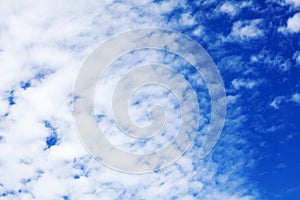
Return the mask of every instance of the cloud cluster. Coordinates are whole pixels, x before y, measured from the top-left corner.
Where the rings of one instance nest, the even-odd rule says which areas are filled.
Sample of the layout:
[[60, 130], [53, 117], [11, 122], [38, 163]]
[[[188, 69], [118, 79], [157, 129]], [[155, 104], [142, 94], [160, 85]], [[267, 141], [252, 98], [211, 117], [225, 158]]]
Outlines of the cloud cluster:
[[261, 19], [253, 19], [255, 20], [250, 20], [238, 21], [233, 24], [232, 30], [231, 34], [232, 36], [242, 40], [256, 38], [262, 36], [264, 33], [262, 29], [258, 27], [261, 25], [262, 21]]
[[[204, 138], [209, 120], [209, 107], [207, 90], [202, 81], [192, 70], [183, 72], [190, 81], [199, 85], [197, 89], [200, 105], [203, 113], [202, 125], [192, 149], [173, 165], [166, 169], [152, 174], [132, 175], [117, 172], [102, 165], [88, 154], [80, 142], [76, 132], [72, 115], [72, 93], [77, 74], [83, 61], [97, 45], [117, 33], [131, 29], [152, 26], [169, 27], [179, 22], [181, 26], [195, 26], [194, 35], [202, 36], [204, 28], [186, 10], [185, 1], [161, 1], [156, 3], [151, 1], [83, 1], [41, 1], [18, 1], [1, 2], [0, 11], [0, 93], [1, 97], [0, 110], [0, 198], [23, 199], [174, 199], [233, 199], [252, 200], [259, 196], [244, 176], [242, 169], [249, 164], [247, 156], [234, 146], [239, 143], [247, 144], [238, 134], [231, 134], [244, 120], [244, 116], [240, 115], [236, 98], [232, 96], [230, 109], [236, 112], [228, 117], [226, 133], [214, 155], [203, 160], [199, 159], [199, 149]], [[262, 36], [263, 32], [259, 27], [262, 21], [257, 19], [237, 21], [233, 23], [231, 37], [238, 40], [247, 40]], [[232, 83], [236, 89], [254, 87], [256, 83], [247, 83], [242, 79], [236, 79]], [[174, 112], [174, 97], [170, 96], [165, 102], [170, 113]], [[221, 11], [228, 13], [234, 12], [230, 4], [223, 4]], [[167, 15], [174, 10], [183, 10], [178, 19]], [[142, 115], [134, 120], [144, 123], [148, 121], [146, 116]], [[153, 61], [153, 54], [149, 53], [143, 56]], [[141, 112], [133, 108], [134, 115], [139, 116]], [[163, 91], [153, 91], [161, 98]], [[103, 120], [104, 115], [98, 115], [98, 121]], [[297, 95], [294, 99], [294, 101], [299, 101]], [[175, 124], [177, 119], [171, 119]], [[170, 58], [163, 56], [164, 60]], [[116, 137], [122, 142], [122, 138]]]
[[258, 83], [258, 81], [251, 80], [235, 79], [232, 82], [232, 84], [235, 89], [246, 88], [251, 89], [257, 85]]
[[287, 24], [286, 27], [280, 27], [279, 26], [278, 31], [285, 33], [298, 33], [300, 30], [300, 13], [297, 13], [295, 14], [287, 20]]
[[300, 103], [300, 95], [299, 93], [295, 93], [291, 96], [279, 96], [275, 97], [271, 103], [270, 102], [270, 106], [274, 108], [275, 109], [280, 109], [280, 105], [285, 104], [290, 102], [298, 104]]
[[220, 11], [224, 13], [226, 13], [230, 15], [235, 15], [236, 13], [236, 7], [230, 3], [227, 2], [225, 3], [220, 7]]

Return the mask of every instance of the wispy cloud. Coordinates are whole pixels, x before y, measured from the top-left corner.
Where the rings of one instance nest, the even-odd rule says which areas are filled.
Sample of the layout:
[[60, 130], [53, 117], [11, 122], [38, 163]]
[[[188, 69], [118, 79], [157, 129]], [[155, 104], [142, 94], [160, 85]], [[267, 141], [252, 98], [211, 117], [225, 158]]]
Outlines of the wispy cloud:
[[236, 89], [244, 88], [248, 89], [252, 89], [253, 88], [259, 84], [259, 81], [252, 80], [240, 79], [235, 79], [231, 82], [233, 86]]
[[292, 102], [293, 103], [299, 104], [300, 102], [300, 94], [298, 93], [294, 93], [293, 95], [289, 96], [279, 96], [275, 97], [273, 101], [270, 104], [273, 108], [278, 109], [280, 108], [280, 105]]
[[286, 97], [284, 96], [277, 96], [279, 97], [275, 97], [274, 100], [270, 103], [270, 107], [271, 106], [276, 109], [279, 109], [279, 106], [286, 101]]

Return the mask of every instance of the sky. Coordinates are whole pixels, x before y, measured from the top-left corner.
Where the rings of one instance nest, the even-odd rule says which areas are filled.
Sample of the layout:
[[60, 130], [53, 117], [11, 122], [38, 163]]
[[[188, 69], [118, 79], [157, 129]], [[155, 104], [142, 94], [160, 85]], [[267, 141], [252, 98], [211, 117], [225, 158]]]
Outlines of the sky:
[[[166, 199], [249, 200], [264, 199], [295, 200], [300, 198], [300, 157], [300, 142], [300, 4], [300, 0], [230, 1], [204, 0], [192, 1], [177, 0], [167, 1], [84, 0], [44, 1], [22, 0], [0, 1], [0, 190], [0, 199]], [[169, 145], [174, 133], [179, 130], [182, 119], [197, 119], [198, 126], [187, 130], [195, 134], [191, 147], [177, 160], [164, 168], [141, 174], [132, 174], [115, 170], [98, 161], [84, 146], [74, 120], [74, 90], [80, 70], [92, 52], [111, 37], [127, 31], [155, 27], [176, 31], [183, 34], [197, 42], [207, 51], [220, 73], [226, 93], [226, 117], [222, 132], [212, 151], [204, 158], [199, 158], [199, 151], [204, 143], [208, 131], [213, 103], [205, 77], [197, 72], [190, 63], [174, 54], [157, 49], [145, 49], [133, 51], [114, 60], [104, 73], [96, 88], [94, 113], [97, 124], [109, 141], [120, 149], [133, 153], [143, 153]], [[123, 133], [115, 122], [110, 106], [116, 85], [123, 76], [136, 80], [137, 76], [124, 76], [134, 67], [152, 62], [172, 66], [173, 70], [154, 67], [155, 77], [179, 88], [170, 93], [167, 87], [146, 85], [133, 93], [128, 105], [128, 113], [135, 124], [144, 127], [152, 123], [149, 109], [159, 102], [165, 110], [165, 124], [160, 135], [155, 136], [155, 140], [138, 142]], [[184, 91], [190, 85], [197, 97], [198, 108]], [[190, 105], [186, 118], [181, 116], [179, 99]], [[122, 159], [112, 154], [113, 162], [121, 163]], [[179, 78], [185, 79], [189, 84], [181, 85]], [[110, 54], [111, 49], [103, 49]], [[177, 49], [186, 49], [179, 45]], [[127, 89], [123, 87], [120, 94]]]

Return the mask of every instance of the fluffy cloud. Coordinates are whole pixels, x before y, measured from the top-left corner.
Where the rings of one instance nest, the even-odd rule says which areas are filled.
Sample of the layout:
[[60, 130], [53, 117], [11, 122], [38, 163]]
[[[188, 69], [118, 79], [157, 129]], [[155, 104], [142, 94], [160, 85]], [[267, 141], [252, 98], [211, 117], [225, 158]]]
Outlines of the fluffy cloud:
[[230, 3], [227, 2], [225, 3], [220, 7], [220, 11], [224, 13], [226, 13], [232, 16], [236, 14], [236, 10], [235, 6]]
[[298, 33], [300, 30], [300, 14], [299, 12], [295, 14], [293, 15], [295, 16], [290, 17], [287, 22], [287, 26], [285, 27], [280, 27], [279, 26], [278, 31], [285, 33], [287, 32], [290, 33]]
[[203, 34], [203, 27], [202, 26], [198, 26], [193, 30], [193, 34], [196, 36], [202, 36]]
[[248, 20], [238, 21], [234, 23], [232, 27], [232, 31], [229, 36], [234, 38], [236, 39], [245, 40], [260, 37], [264, 35], [264, 33], [260, 26], [262, 23], [262, 19], [256, 19], [252, 20]]

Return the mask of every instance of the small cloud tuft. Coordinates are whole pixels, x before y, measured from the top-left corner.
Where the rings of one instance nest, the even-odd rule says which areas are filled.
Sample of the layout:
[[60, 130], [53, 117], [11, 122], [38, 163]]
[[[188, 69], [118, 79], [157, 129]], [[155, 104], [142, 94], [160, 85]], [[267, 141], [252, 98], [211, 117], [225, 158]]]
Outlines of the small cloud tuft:
[[291, 101], [292, 101], [296, 103], [300, 103], [300, 94], [298, 93], [296, 93], [292, 96]]
[[252, 80], [238, 79], [234, 79], [232, 82], [233, 87], [236, 89], [244, 88], [251, 89], [257, 85], [259, 83], [256, 81]]
[[234, 16], [236, 14], [236, 10], [235, 6], [227, 2], [225, 3], [220, 7], [220, 11], [227, 14], [231, 16]]
[[245, 40], [252, 39], [260, 37], [264, 35], [264, 31], [260, 28], [263, 21], [262, 19], [255, 19], [253, 20], [248, 20], [238, 21], [233, 24], [231, 33], [230, 33], [229, 37], [231, 37], [237, 39]]

